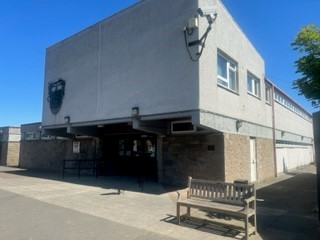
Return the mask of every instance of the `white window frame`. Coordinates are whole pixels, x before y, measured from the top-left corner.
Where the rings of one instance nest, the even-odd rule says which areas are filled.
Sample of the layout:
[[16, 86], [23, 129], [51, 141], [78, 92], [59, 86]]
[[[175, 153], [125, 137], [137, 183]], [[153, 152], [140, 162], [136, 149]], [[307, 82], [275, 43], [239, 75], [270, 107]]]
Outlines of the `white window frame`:
[[51, 136], [49, 135], [43, 134], [41, 131], [41, 140], [50, 140], [51, 138]]
[[[217, 69], [219, 63], [218, 58], [220, 57], [224, 59], [225, 59], [227, 65], [226, 66], [225, 65], [226, 69], [227, 78], [226, 78], [222, 76], [217, 72], [218, 85], [222, 86], [222, 87], [230, 89], [231, 91], [238, 92], [238, 76], [237, 67], [237, 63], [224, 55], [220, 53], [218, 53], [217, 60]], [[235, 89], [232, 88], [230, 82], [230, 72], [233, 72], [235, 77], [234, 83]]]
[[304, 110], [298, 106], [293, 102], [287, 96], [280, 92], [276, 90], [275, 89], [274, 96], [274, 100], [286, 108], [289, 109], [294, 112], [298, 115], [305, 119], [309, 121], [312, 121], [312, 117], [311, 119], [305, 112], [304, 114]]
[[24, 135], [24, 140], [36, 140], [37, 139], [36, 132], [25, 132]]
[[270, 84], [266, 83], [265, 84], [265, 97], [266, 103], [271, 104], [272, 102], [271, 103], [272, 99], [272, 93], [271, 95], [272, 91], [272, 88]]
[[[254, 75], [249, 72], [247, 74], [247, 91], [248, 93], [253, 95], [259, 98], [261, 97], [261, 82], [259, 78], [258, 78]], [[251, 88], [250, 90], [249, 88], [249, 84]]]

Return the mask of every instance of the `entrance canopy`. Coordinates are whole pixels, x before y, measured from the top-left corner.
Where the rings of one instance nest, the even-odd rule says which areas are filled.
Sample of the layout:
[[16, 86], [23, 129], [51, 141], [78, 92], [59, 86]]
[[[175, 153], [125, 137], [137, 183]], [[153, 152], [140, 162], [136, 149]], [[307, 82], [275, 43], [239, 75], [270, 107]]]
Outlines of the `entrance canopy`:
[[207, 133], [212, 130], [199, 125], [198, 111], [187, 111], [183, 112], [179, 112], [166, 114], [160, 114], [145, 116], [133, 116], [130, 118], [113, 119], [101, 121], [77, 123], [73, 123], [69, 117], [67, 119], [67, 123], [53, 126], [43, 126], [44, 134], [49, 135], [70, 138], [74, 138], [74, 136], [80, 136], [101, 137], [105, 135], [112, 134], [148, 133], [163, 135], [167, 135], [172, 133], [173, 123], [188, 123], [195, 127], [192, 129], [187, 129], [189, 133]]

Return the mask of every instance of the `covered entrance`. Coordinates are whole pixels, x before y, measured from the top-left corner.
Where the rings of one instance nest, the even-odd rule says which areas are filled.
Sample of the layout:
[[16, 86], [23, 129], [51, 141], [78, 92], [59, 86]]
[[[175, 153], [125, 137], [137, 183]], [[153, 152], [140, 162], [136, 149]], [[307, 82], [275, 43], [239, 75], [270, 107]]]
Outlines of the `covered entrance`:
[[99, 168], [100, 175], [115, 176], [136, 176], [140, 177], [142, 176], [157, 181], [157, 170], [156, 139], [157, 139], [156, 135], [152, 134], [130, 133], [132, 134], [127, 134], [105, 135], [102, 139], [102, 159]]

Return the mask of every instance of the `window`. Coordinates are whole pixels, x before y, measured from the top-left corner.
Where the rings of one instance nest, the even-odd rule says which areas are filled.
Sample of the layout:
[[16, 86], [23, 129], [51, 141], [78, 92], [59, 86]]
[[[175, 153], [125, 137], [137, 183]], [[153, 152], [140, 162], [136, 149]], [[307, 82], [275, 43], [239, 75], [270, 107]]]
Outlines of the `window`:
[[265, 99], [267, 103], [271, 104], [271, 86], [270, 85], [266, 83], [265, 88]]
[[36, 132], [26, 132], [24, 135], [24, 139], [27, 140], [35, 140], [36, 138]]
[[274, 96], [274, 100], [280, 104], [294, 112], [305, 119], [309, 121], [312, 121], [312, 118], [307, 114], [306, 113], [303, 109], [298, 106], [291, 100], [286, 96], [280, 92], [276, 90], [275, 91]]
[[238, 91], [237, 76], [237, 64], [233, 61], [219, 54], [218, 53], [218, 57], [217, 61], [218, 61], [217, 67], [218, 73], [217, 71], [218, 77], [218, 84], [222, 86], [237, 92]]
[[41, 131], [41, 139], [44, 140], [50, 140], [51, 138], [51, 136], [49, 135], [43, 134]]
[[260, 97], [260, 79], [259, 79], [253, 75], [249, 73], [247, 75], [247, 91], [251, 94], [252, 94], [257, 97]]

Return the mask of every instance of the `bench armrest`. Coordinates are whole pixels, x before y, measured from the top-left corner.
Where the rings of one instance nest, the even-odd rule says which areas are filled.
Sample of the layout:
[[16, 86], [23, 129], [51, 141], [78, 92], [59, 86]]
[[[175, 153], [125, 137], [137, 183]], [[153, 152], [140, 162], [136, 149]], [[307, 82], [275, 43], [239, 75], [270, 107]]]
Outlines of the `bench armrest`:
[[181, 199], [181, 195], [180, 191], [177, 191], [177, 200], [179, 201]]
[[179, 191], [177, 191], [177, 196], [178, 194], [177, 199], [178, 201], [181, 200], [181, 194], [182, 196], [181, 191], [183, 191], [187, 190], [187, 198], [189, 198], [189, 189], [187, 188], [188, 189], [183, 189]]
[[249, 203], [254, 201], [257, 199], [253, 196], [250, 197], [246, 199], [244, 199], [245, 204], [246, 203]]
[[[245, 207], [246, 210], [250, 209], [248, 208], [256, 209], [256, 202], [255, 204], [256, 199], [255, 196], [252, 196], [246, 199], [244, 199]], [[252, 203], [254, 204], [249, 204]]]

